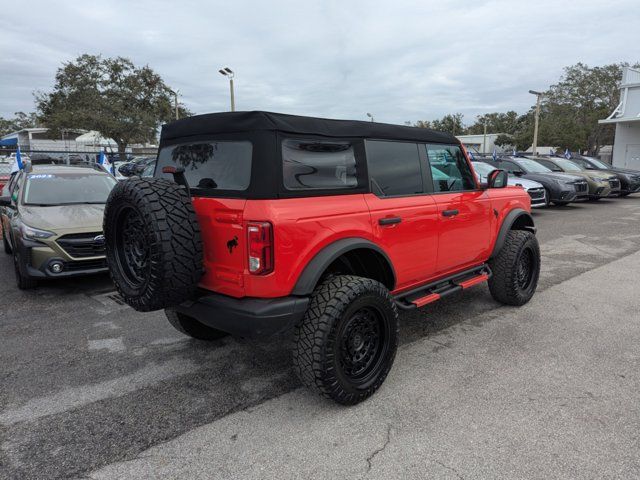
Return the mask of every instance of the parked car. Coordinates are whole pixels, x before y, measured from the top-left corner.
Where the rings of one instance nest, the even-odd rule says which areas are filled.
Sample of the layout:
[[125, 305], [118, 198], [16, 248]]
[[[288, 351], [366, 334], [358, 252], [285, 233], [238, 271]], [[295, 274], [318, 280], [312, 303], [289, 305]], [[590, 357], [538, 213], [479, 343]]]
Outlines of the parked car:
[[156, 165], [156, 161], [154, 159], [154, 161], [148, 164], [143, 171], [140, 176], [143, 177], [153, 177], [155, 172]]
[[534, 160], [520, 157], [502, 157], [494, 161], [485, 159], [486, 162], [506, 170], [509, 174], [517, 177], [535, 181], [543, 185], [545, 189], [546, 196], [548, 200], [556, 205], [566, 205], [574, 201], [587, 198], [588, 194], [588, 185], [585, 179], [580, 176], [554, 172]]
[[[548, 206], [549, 202], [544, 187], [541, 183], [530, 180], [520, 177], [515, 177], [509, 176], [508, 181], [508, 186], [518, 186], [524, 188], [530, 197], [532, 208], [538, 208]], [[495, 167], [485, 162], [473, 161], [472, 164], [480, 182], [484, 183], [487, 182], [488, 177]]]
[[596, 158], [583, 156], [577, 156], [570, 159], [575, 163], [589, 171], [593, 171], [599, 173], [615, 175], [620, 181], [620, 196], [624, 197], [634, 193], [640, 192], [640, 171], [635, 170], [618, 168], [608, 164]]
[[620, 181], [616, 176], [604, 172], [600, 173], [589, 171], [568, 159], [555, 157], [536, 157], [531, 158], [554, 172], [563, 172], [580, 176], [587, 181], [589, 191], [588, 198], [591, 200], [597, 200], [611, 196], [615, 196], [619, 194], [620, 190]]
[[[355, 121], [331, 120], [261, 112], [233, 112], [195, 116], [163, 126], [155, 178], [133, 178], [117, 184], [108, 198], [104, 219], [108, 266], [122, 299], [139, 311], [165, 310], [167, 318], [181, 333], [210, 341], [230, 333], [241, 336], [265, 335], [293, 328], [294, 334], [293, 365], [303, 384], [341, 404], [355, 404], [372, 395], [383, 383], [392, 366], [398, 343], [398, 309], [412, 310], [487, 280], [493, 298], [508, 305], [523, 305], [534, 295], [539, 276], [540, 254], [528, 195], [521, 188], [508, 188], [506, 171], [491, 172], [486, 186], [480, 185], [458, 139], [449, 134], [420, 128]], [[436, 171], [443, 175], [434, 181], [432, 174]]]
[[12, 165], [10, 161], [0, 160], [0, 195], [2, 195], [3, 187], [9, 180], [11, 173]]
[[64, 166], [41, 166], [32, 166], [31, 171], [23, 170], [13, 175], [0, 201], [0, 216], [5, 253], [13, 255], [17, 284], [20, 289], [35, 288], [39, 279], [68, 277], [106, 271], [102, 222], [104, 207], [107, 197], [116, 182], [112, 176], [100, 168]]
[[123, 176], [130, 177], [135, 175], [139, 175], [145, 170], [146, 166], [155, 161], [155, 157], [136, 157], [131, 161], [119, 167], [118, 170]]

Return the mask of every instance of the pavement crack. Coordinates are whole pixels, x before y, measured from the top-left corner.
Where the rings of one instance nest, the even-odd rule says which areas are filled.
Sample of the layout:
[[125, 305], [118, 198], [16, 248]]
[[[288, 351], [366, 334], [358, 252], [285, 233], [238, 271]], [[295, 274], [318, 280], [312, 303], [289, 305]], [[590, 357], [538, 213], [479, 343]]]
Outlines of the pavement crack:
[[370, 472], [372, 468], [374, 459], [377, 455], [385, 450], [390, 443], [391, 439], [391, 434], [392, 428], [391, 424], [387, 424], [387, 428], [385, 440], [383, 445], [377, 449], [372, 452], [366, 460], [367, 464], [367, 468], [366, 473]]
[[434, 460], [434, 462], [446, 469], [452, 472], [456, 475], [458, 479], [463, 480], [464, 480], [464, 478], [455, 468], [448, 465], [438, 460]]

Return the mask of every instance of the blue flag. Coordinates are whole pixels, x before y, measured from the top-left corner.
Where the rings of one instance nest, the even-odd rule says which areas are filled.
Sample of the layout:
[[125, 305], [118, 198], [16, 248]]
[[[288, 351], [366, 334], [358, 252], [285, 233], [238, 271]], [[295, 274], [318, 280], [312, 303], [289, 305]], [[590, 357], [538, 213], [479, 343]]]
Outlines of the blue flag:
[[572, 157], [571, 153], [568, 148], [565, 150], [564, 157], [567, 159], [571, 159]]
[[103, 152], [101, 149], [98, 160], [98, 164], [103, 165], [105, 160], [104, 150]]
[[496, 148], [494, 147], [492, 155], [493, 160], [496, 161], [497, 159], [497, 155]]
[[475, 159], [472, 152], [468, 151], [468, 153], [470, 157], [471, 161], [474, 161]]
[[12, 173], [16, 172], [20, 170], [24, 169], [24, 164], [21, 157], [21, 154], [19, 146], [18, 147], [16, 151], [16, 160], [12, 167], [11, 172]]

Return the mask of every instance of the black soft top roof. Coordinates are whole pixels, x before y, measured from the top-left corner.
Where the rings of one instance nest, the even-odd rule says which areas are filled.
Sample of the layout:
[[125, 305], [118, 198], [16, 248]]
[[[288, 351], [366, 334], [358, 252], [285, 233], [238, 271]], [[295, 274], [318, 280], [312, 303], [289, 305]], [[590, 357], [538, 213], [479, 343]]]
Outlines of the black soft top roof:
[[246, 112], [233, 112], [213, 113], [193, 116], [164, 125], [162, 129], [162, 140], [174, 140], [180, 138], [213, 134], [225, 134], [246, 132], [269, 131], [297, 134], [318, 135], [330, 137], [345, 137], [370, 138], [392, 140], [404, 140], [433, 143], [459, 144], [458, 140], [450, 134], [421, 128], [364, 121], [328, 119], [259, 111], [250, 111]]

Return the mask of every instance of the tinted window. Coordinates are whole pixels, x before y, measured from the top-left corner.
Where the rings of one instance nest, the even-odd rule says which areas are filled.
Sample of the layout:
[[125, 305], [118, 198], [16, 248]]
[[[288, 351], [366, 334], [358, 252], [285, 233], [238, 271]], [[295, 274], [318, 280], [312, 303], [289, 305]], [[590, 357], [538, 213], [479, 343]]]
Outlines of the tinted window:
[[[252, 144], [247, 141], [211, 141], [205, 142], [182, 144], [164, 147], [159, 151], [157, 172], [161, 172], [164, 166], [179, 166], [184, 168], [187, 181], [192, 188], [207, 189], [232, 190], [240, 191], [245, 190], [249, 187], [251, 175], [252, 153]], [[172, 178], [170, 174], [161, 174], [165, 177]]]
[[459, 146], [451, 145], [444, 145], [430, 144], [426, 145], [427, 153], [432, 172], [434, 187], [435, 192], [442, 192], [472, 190], [476, 188], [476, 184], [470, 168]]
[[524, 171], [521, 167], [514, 163], [509, 161], [501, 161], [499, 162], [498, 163], [498, 168], [502, 169], [512, 174], [515, 173], [524, 173]]
[[112, 176], [105, 174], [101, 175], [93, 174], [60, 174], [34, 173], [27, 177], [24, 187], [24, 204], [53, 205], [84, 203], [92, 203], [101, 204], [106, 203], [107, 198], [116, 181]]
[[352, 188], [358, 185], [356, 163], [353, 145], [348, 141], [329, 141], [312, 139], [302, 140], [287, 139], [282, 142], [283, 172], [283, 179], [285, 187], [290, 190], [307, 190], [338, 189]]
[[374, 193], [385, 196], [418, 194], [423, 192], [423, 185], [418, 146], [414, 143], [393, 142], [385, 141], [366, 141], [367, 160], [369, 175], [374, 189]]

